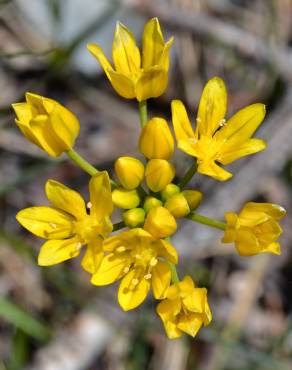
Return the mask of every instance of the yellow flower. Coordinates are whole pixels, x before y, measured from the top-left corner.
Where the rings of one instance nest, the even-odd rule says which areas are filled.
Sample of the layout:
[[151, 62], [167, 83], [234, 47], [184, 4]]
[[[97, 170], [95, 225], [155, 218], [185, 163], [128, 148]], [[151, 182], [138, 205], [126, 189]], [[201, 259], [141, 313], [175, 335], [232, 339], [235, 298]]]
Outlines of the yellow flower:
[[190, 276], [186, 276], [182, 281], [177, 284], [172, 285], [168, 290], [166, 297], [167, 298], [158, 304], [157, 308], [157, 312], [163, 322], [167, 334], [170, 339], [179, 338], [182, 334], [184, 332], [194, 337], [197, 333], [203, 324], [206, 326], [211, 322], [212, 316], [207, 299], [207, 289], [203, 288], [196, 288], [193, 281]]
[[169, 50], [173, 42], [173, 37], [165, 43], [160, 27], [159, 22], [157, 18], [153, 18], [146, 23], [144, 30], [142, 41], [142, 59], [133, 34], [122, 24], [118, 22], [116, 28], [112, 48], [112, 54], [114, 69], [99, 46], [95, 44], [88, 44], [88, 49], [99, 62], [116, 92], [123, 97], [128, 99], [137, 98], [138, 102], [151, 98], [159, 97], [166, 89], [168, 82], [169, 56]]
[[116, 160], [115, 165], [115, 172], [120, 182], [125, 189], [132, 190], [139, 186], [144, 177], [144, 166], [142, 162], [135, 158], [131, 157], [121, 157]]
[[102, 247], [104, 238], [112, 231], [112, 226], [109, 217], [113, 209], [111, 197], [109, 177], [106, 171], [97, 174], [91, 178], [89, 185], [90, 201], [87, 205], [89, 209], [89, 214], [87, 213], [85, 202], [79, 193], [54, 180], [48, 180], [45, 187], [47, 199], [52, 203], [52, 207], [44, 206], [27, 208], [20, 211], [16, 217], [20, 224], [35, 235], [48, 240], [41, 248], [38, 258], [38, 264], [42, 266], [54, 265], [79, 255], [82, 245], [88, 245], [82, 261], [82, 265], [85, 270], [91, 273], [95, 272], [99, 265], [103, 256], [103, 251]]
[[234, 242], [238, 253], [243, 256], [249, 256], [261, 253], [267, 253], [280, 254], [280, 244], [276, 242], [276, 241], [282, 233], [282, 229], [277, 221], [281, 219], [285, 216], [286, 212], [281, 206], [269, 203], [258, 203], [250, 202], [245, 204], [239, 215], [232, 212], [224, 213], [227, 221], [227, 227], [222, 241], [225, 243], [230, 243]]
[[151, 159], [163, 159], [168, 160], [173, 155], [174, 149], [174, 140], [171, 132], [167, 123], [165, 119], [154, 117], [143, 127], [139, 140], [139, 147], [141, 152], [146, 158]]
[[185, 197], [189, 206], [192, 211], [196, 209], [200, 204], [202, 200], [203, 194], [199, 191], [189, 189], [181, 191], [184, 197]]
[[160, 159], [151, 159], [146, 166], [145, 173], [145, 177], [147, 185], [153, 192], [158, 192], [164, 189], [173, 179], [175, 175], [175, 168], [171, 163], [166, 160]]
[[178, 260], [177, 253], [173, 246], [167, 241], [160, 239], [156, 239], [146, 231], [140, 228], [123, 232], [107, 239], [104, 244], [104, 250], [110, 253], [103, 259], [99, 269], [92, 277], [91, 282], [95, 285], [101, 286], [110, 284], [122, 278], [118, 292], [118, 301], [122, 308], [126, 311], [134, 308], [141, 304], [145, 299], [151, 287], [155, 298], [162, 299], [165, 295], [171, 280], [171, 271], [166, 261], [176, 264]]
[[221, 167], [217, 163], [227, 165], [240, 158], [261, 151], [267, 146], [263, 140], [251, 138], [254, 133], [265, 117], [265, 106], [259, 103], [247, 106], [239, 111], [225, 123], [225, 117], [227, 106], [227, 94], [224, 82], [219, 77], [213, 77], [206, 85], [203, 91], [199, 106], [197, 120], [196, 130], [194, 131], [189, 120], [186, 110], [182, 102], [178, 100], [172, 101], [172, 114], [173, 122], [178, 148], [190, 155], [196, 157], [198, 161], [198, 172], [212, 177], [223, 182], [233, 175]]
[[176, 221], [172, 214], [169, 211], [169, 210], [161, 206], [159, 206], [150, 209], [148, 213], [145, 221], [144, 228], [147, 231], [152, 235], [157, 238], [165, 238], [170, 236], [176, 232], [177, 226]]
[[15, 121], [21, 131], [27, 139], [45, 151], [51, 156], [56, 157], [60, 156], [63, 152], [71, 149], [74, 145], [75, 140], [79, 133], [80, 127], [79, 122], [75, 115], [63, 106], [54, 100], [30, 93], [26, 93], [26, 102], [16, 103], [12, 105], [17, 117]]

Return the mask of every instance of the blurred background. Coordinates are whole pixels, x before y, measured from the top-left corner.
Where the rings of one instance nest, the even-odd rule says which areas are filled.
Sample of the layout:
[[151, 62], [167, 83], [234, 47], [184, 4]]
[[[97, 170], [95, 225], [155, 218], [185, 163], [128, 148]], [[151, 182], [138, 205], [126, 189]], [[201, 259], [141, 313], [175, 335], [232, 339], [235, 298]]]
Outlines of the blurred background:
[[[207, 287], [214, 319], [210, 326], [201, 330], [195, 339], [188, 337], [173, 341], [167, 339], [160, 321], [155, 314], [156, 303], [151, 297], [138, 309], [124, 314], [116, 301], [116, 286], [99, 288], [89, 285], [89, 275], [80, 269], [78, 259], [50, 268], [37, 267], [36, 258], [42, 241], [26, 232], [16, 222], [15, 215], [19, 209], [33, 205], [47, 205], [43, 189], [47, 178], [54, 178], [80, 190], [87, 197], [88, 176], [64, 158], [52, 160], [22, 137], [15, 124], [10, 104], [24, 99], [24, 92], [30, 91], [56, 99], [73, 111], [81, 120], [81, 134], [75, 147], [81, 154], [100, 169], [112, 170], [114, 160], [120, 155], [136, 155], [139, 120], [136, 102], [123, 100], [113, 91], [95, 59], [85, 50], [88, 42], [99, 43], [109, 56], [116, 21], [120, 20], [128, 26], [140, 41], [144, 22], [155, 15], [159, 18], [166, 38], [175, 35], [175, 43], [172, 49], [169, 88], [161, 98], [149, 101], [149, 114], [166, 117], [170, 121], [170, 101], [178, 97], [185, 102], [193, 119], [203, 85], [210, 78], [217, 75], [225, 79], [229, 93], [229, 116], [238, 109], [253, 102], [264, 102], [267, 106], [267, 118], [256, 136], [267, 139], [268, 149], [262, 153], [238, 161], [230, 167], [235, 175], [231, 181], [223, 184], [197, 174], [191, 184], [206, 195], [200, 213], [222, 219], [226, 210], [238, 211], [244, 202], [251, 200], [280, 203], [289, 211], [292, 198], [292, 0], [0, 0], [0, 370], [252, 370], [292, 370], [292, 290], [291, 215], [285, 218], [281, 257], [263, 255], [245, 259], [235, 254], [234, 247], [220, 244], [221, 232], [193, 223], [183, 222], [174, 242], [180, 254], [179, 273], [192, 275], [198, 285]], [[178, 152], [175, 160], [178, 180], [188, 167], [191, 159]]]

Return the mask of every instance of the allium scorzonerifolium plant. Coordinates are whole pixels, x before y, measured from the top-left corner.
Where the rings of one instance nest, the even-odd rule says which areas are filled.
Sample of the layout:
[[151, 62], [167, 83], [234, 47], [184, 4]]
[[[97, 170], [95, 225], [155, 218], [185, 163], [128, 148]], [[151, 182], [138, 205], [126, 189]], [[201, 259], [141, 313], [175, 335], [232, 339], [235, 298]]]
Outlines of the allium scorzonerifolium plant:
[[[131, 310], [142, 304], [151, 290], [158, 303], [157, 310], [169, 338], [179, 338], [184, 332], [194, 337], [202, 325], [210, 324], [212, 316], [208, 301], [206, 288], [198, 287], [190, 276], [179, 278], [176, 268], [180, 258], [170, 238], [178, 229], [177, 218], [184, 218], [223, 230], [222, 243], [235, 243], [236, 252], [245, 257], [263, 253], [280, 254], [280, 246], [276, 239], [283, 233], [278, 221], [285, 216], [285, 210], [277, 204], [247, 202], [238, 214], [231, 212], [225, 212], [226, 223], [198, 214], [197, 210], [202, 200], [202, 193], [196, 189], [186, 188], [197, 171], [220, 181], [227, 181], [233, 175], [223, 167], [242, 157], [264, 150], [266, 145], [265, 141], [252, 137], [265, 117], [265, 106], [258, 103], [245, 107], [226, 121], [227, 101], [227, 91], [222, 79], [215, 77], [209, 80], [203, 90], [198, 109], [196, 124], [192, 126], [183, 103], [177, 99], [171, 103], [173, 128], [178, 149], [195, 158], [191, 166], [179, 183], [174, 183], [176, 169], [171, 162], [175, 147], [175, 140], [167, 121], [159, 117], [147, 118], [147, 99], [161, 96], [167, 87], [169, 66], [169, 52], [174, 39], [165, 42], [158, 20], [154, 18], [146, 23], [142, 39], [142, 52], [138, 48], [133, 35], [124, 25], [118, 23], [115, 31], [112, 56], [113, 67], [97, 44], [89, 44], [88, 49], [100, 63], [113, 88], [123, 98], [138, 100], [141, 128], [138, 144], [141, 154], [145, 157], [144, 161], [124, 155], [115, 161], [115, 181], [111, 179], [106, 171], [98, 171], [72, 148], [79, 133], [79, 122], [75, 115], [56, 101], [33, 93], [26, 93], [26, 102], [12, 104], [16, 114], [16, 123], [26, 138], [53, 157], [59, 157], [63, 152], [91, 177], [89, 181], [89, 200], [87, 204], [79, 193], [54, 180], [47, 180], [45, 191], [51, 206], [32, 207], [21, 210], [16, 217], [22, 226], [37, 236], [46, 240], [40, 250], [38, 262], [41, 266], [53, 265], [78, 256], [82, 252], [81, 266], [91, 275], [91, 283], [97, 286], [107, 285], [119, 280], [118, 301], [123, 310]], [[110, 218], [114, 208], [120, 209], [121, 221], [113, 225]]]

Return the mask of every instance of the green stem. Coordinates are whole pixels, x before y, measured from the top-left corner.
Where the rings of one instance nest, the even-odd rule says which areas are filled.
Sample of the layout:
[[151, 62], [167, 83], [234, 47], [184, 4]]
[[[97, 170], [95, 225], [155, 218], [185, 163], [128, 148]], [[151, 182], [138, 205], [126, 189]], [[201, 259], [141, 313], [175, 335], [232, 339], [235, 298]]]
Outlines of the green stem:
[[182, 191], [185, 187], [190, 181], [197, 171], [198, 166], [197, 161], [195, 161], [188, 170], [185, 174], [181, 181], [178, 185], [179, 186]]
[[173, 263], [169, 262], [168, 263], [168, 264], [171, 270], [171, 275], [172, 283], [175, 284], [179, 283], [180, 280], [179, 279], [178, 274], [176, 268], [176, 267]]
[[142, 198], [146, 198], [148, 194], [147, 193], [144, 188], [140, 185], [137, 187], [137, 190], [139, 194]]
[[[91, 176], [93, 176], [99, 172], [95, 167], [94, 167], [87, 161], [77, 153], [74, 149], [71, 149], [66, 152], [66, 153], [70, 159], [74, 161], [77, 166], [79, 167]], [[110, 182], [112, 186], [112, 187], [116, 187], [118, 185], [111, 179], [110, 178]]]
[[147, 101], [145, 100], [140, 102], [139, 103], [139, 109], [140, 123], [142, 129], [146, 124], [148, 120], [147, 107]]
[[226, 223], [213, 219], [207, 217], [196, 213], [191, 213], [185, 218], [189, 218], [188, 219], [205, 225], [219, 229], [224, 231], [225, 229], [226, 231]]
[[122, 221], [119, 222], [114, 224], [113, 225], [113, 231], [116, 231], [126, 227], [125, 223]]

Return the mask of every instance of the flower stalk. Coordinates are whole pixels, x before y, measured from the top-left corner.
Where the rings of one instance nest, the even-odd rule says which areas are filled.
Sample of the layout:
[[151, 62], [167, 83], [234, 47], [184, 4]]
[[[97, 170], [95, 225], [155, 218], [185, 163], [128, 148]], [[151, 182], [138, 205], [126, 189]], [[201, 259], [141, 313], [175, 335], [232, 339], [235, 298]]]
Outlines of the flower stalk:
[[190, 167], [186, 173], [185, 174], [181, 181], [178, 185], [179, 186], [181, 190], [183, 190], [191, 180], [194, 175], [196, 174], [198, 166], [197, 161], [195, 161]]
[[220, 221], [204, 216], [197, 213], [192, 213], [187, 216], [187, 217], [189, 220], [203, 224], [211, 227], [219, 229], [224, 231], [226, 228], [226, 223]]
[[147, 101], [145, 100], [139, 102], [139, 109], [140, 123], [142, 129], [146, 124], [148, 120], [147, 105]]

